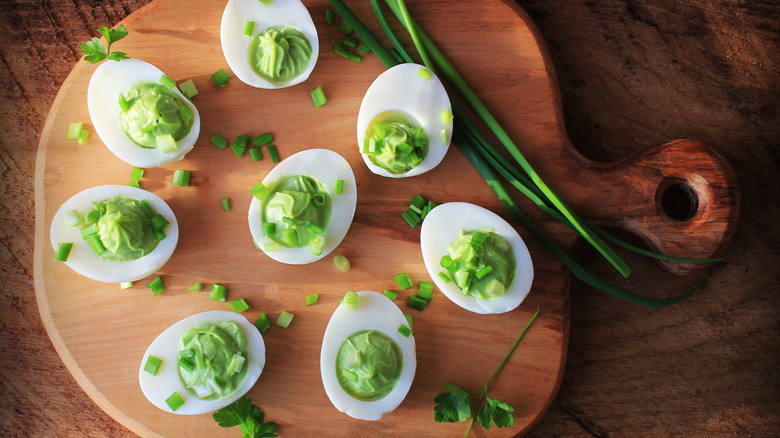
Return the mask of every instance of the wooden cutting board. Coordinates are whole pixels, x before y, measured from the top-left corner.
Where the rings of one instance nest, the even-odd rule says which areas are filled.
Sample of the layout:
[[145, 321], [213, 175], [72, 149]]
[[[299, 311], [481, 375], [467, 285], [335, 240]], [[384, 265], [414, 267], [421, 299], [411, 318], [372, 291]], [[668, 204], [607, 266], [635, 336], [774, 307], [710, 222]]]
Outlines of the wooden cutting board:
[[[315, 71], [306, 83], [285, 90], [256, 90], [235, 79], [219, 90], [209, 76], [222, 67], [229, 72], [219, 44], [219, 27], [224, 1], [155, 0], [123, 21], [131, 33], [114, 48], [154, 64], [178, 82], [192, 78], [201, 92], [194, 100], [202, 116], [201, 139], [183, 161], [147, 171], [140, 185], [165, 199], [177, 215], [181, 231], [177, 252], [160, 271], [168, 290], [154, 298], [141, 279], [129, 290], [80, 277], [63, 264], [53, 262], [48, 230], [56, 209], [73, 194], [99, 184], [127, 184], [131, 167], [112, 155], [95, 135], [86, 107], [86, 88], [95, 66], [80, 61], [60, 89], [41, 136], [36, 171], [36, 236], [34, 278], [41, 316], [57, 351], [80, 385], [103, 410], [141, 436], [235, 436], [238, 431], [218, 428], [209, 415], [186, 417], [161, 412], [143, 397], [136, 377], [144, 350], [160, 332], [178, 320], [198, 312], [230, 307], [210, 300], [207, 292], [190, 292], [185, 287], [195, 282], [227, 284], [231, 299], [246, 298], [252, 307], [244, 313], [251, 322], [264, 311], [274, 320], [283, 309], [297, 314], [290, 328], [273, 327], [264, 335], [268, 353], [266, 369], [249, 395], [278, 425], [281, 436], [456, 436], [464, 433], [465, 424], [440, 424], [433, 422], [433, 399], [446, 381], [471, 390], [483, 385], [523, 325], [538, 307], [540, 316], [491, 388], [491, 395], [516, 407], [516, 426], [487, 432], [490, 437], [525, 433], [541, 418], [560, 386], [566, 354], [569, 325], [569, 275], [559, 261], [521, 228], [535, 263], [534, 287], [521, 308], [503, 315], [475, 315], [453, 305], [439, 291], [423, 313], [405, 305], [409, 291], [400, 291], [399, 307], [414, 316], [419, 366], [410, 394], [397, 410], [376, 423], [354, 420], [332, 407], [321, 385], [318, 365], [320, 344], [327, 321], [345, 290], [395, 290], [392, 275], [407, 271], [415, 281], [428, 280], [419, 249], [419, 227], [411, 230], [399, 216], [415, 193], [437, 202], [464, 201], [482, 205], [508, 218], [506, 211], [463, 156], [454, 147], [438, 168], [422, 176], [397, 180], [375, 176], [367, 170], [357, 151], [354, 126], [363, 93], [384, 67], [371, 55], [358, 65], [329, 51], [329, 38], [339, 34], [324, 23], [325, 1], [305, 1], [318, 29], [322, 51]], [[538, 31], [514, 3], [494, 0], [480, 2], [478, 15], [472, 1], [409, 1], [411, 11], [497, 116], [537, 169], [582, 215], [602, 224], [622, 227], [641, 236], [650, 246], [668, 253], [703, 257], [722, 254], [731, 237], [737, 220], [738, 195], [734, 176], [718, 155], [700, 143], [679, 140], [612, 163], [593, 163], [576, 154], [566, 136], [554, 72]], [[273, 261], [254, 248], [246, 221], [250, 187], [273, 167], [269, 159], [258, 162], [213, 147], [208, 140], [215, 131], [231, 139], [241, 134], [256, 135], [271, 130], [283, 158], [308, 148], [323, 147], [337, 151], [351, 163], [358, 182], [358, 207], [350, 232], [335, 253], [349, 256], [353, 267], [347, 274], [335, 269], [331, 256], [307, 266], [288, 266]], [[564, 248], [571, 249], [577, 238], [521, 200], [521, 204]], [[665, 214], [668, 193], [680, 195], [695, 208], [688, 218]], [[69, 123], [83, 120], [93, 136], [82, 148], [65, 138]], [[172, 187], [172, 172], [177, 169], [193, 171], [191, 187]], [[330, 102], [315, 110], [308, 92], [322, 85]], [[371, 28], [377, 28], [367, 2], [350, 4]], [[667, 264], [667, 269], [684, 274], [703, 265]], [[320, 302], [306, 308], [304, 296], [319, 292]], [[224, 213], [219, 199], [229, 196], [233, 210]]]

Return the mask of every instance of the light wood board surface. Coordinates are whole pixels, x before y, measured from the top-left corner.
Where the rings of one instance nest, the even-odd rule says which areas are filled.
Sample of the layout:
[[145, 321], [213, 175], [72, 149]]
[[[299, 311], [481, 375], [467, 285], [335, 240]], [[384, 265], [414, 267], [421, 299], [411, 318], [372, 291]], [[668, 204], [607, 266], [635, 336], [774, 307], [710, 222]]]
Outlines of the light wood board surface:
[[[492, 394], [518, 408], [517, 427], [490, 435], [519, 434], [535, 423], [550, 403], [559, 385], [568, 337], [568, 274], [537, 242], [527, 239], [536, 267], [535, 287], [521, 308], [504, 316], [475, 316], [455, 307], [439, 293], [424, 313], [416, 314], [419, 372], [408, 398], [397, 411], [376, 423], [359, 422], [337, 412], [329, 403], [320, 384], [317, 362], [322, 331], [339, 297], [348, 289], [391, 289], [393, 274], [408, 271], [413, 279], [426, 279], [417, 241], [419, 231], [409, 229], [399, 216], [415, 192], [439, 202], [468, 201], [505, 213], [476, 173], [454, 148], [439, 168], [423, 176], [400, 181], [376, 177], [366, 170], [354, 146], [354, 120], [363, 92], [383, 67], [371, 57], [355, 65], [324, 49], [314, 73], [307, 83], [287, 90], [254, 90], [234, 79], [224, 90], [214, 87], [208, 76], [222, 66], [228, 71], [219, 46], [218, 31], [221, 5], [214, 2], [188, 2], [187, 15], [181, 15], [181, 4], [172, 0], [157, 0], [124, 20], [132, 34], [116, 48], [155, 64], [177, 81], [193, 79], [202, 93], [194, 100], [204, 118], [200, 142], [184, 161], [148, 171], [140, 184], [168, 201], [176, 213], [182, 230], [177, 253], [161, 271], [169, 290], [153, 298], [142, 282], [127, 291], [79, 277], [64, 265], [52, 263], [47, 229], [54, 211], [71, 195], [92, 185], [127, 182], [130, 167], [111, 155], [94, 135], [88, 146], [79, 148], [63, 136], [70, 121], [87, 120], [86, 87], [94, 66], [79, 63], [66, 81], [52, 109], [41, 140], [36, 178], [37, 210], [35, 269], [36, 291], [43, 321], [63, 361], [89, 395], [112, 416], [139, 435], [220, 434], [210, 417], [184, 418], [157, 411], [141, 394], [135, 377], [142, 352], [160, 331], [181, 318], [200, 311], [227, 307], [210, 301], [205, 293], [188, 292], [184, 287], [195, 281], [227, 283], [232, 298], [245, 297], [253, 307], [246, 313], [250, 321], [263, 311], [275, 316], [284, 309], [298, 315], [289, 330], [273, 327], [267, 334], [268, 366], [250, 395], [287, 437], [317, 434], [354, 435], [373, 432], [399, 436], [461, 431], [463, 425], [440, 425], [432, 422], [433, 399], [444, 381], [475, 389], [484, 382], [530, 314], [539, 306], [540, 318], [493, 388]], [[329, 258], [306, 267], [279, 265], [253, 249], [244, 215], [250, 200], [245, 192], [271, 168], [270, 160], [255, 163], [209, 146], [208, 137], [217, 130], [228, 137], [273, 131], [282, 157], [310, 147], [328, 147], [341, 153], [351, 163], [358, 179], [359, 203], [353, 227], [338, 251], [353, 260], [353, 270], [346, 274], [336, 271]], [[565, 156], [569, 146], [561, 123], [557, 95], [543, 49], [524, 15], [506, 3], [487, 2], [481, 18], [494, 25], [486, 31], [482, 21], [474, 21], [466, 3], [438, 2], [413, 3], [413, 13], [442, 45], [457, 66], [480, 65], [461, 69], [473, 84], [491, 84], [479, 92], [499, 118], [510, 123], [509, 133], [522, 141], [532, 159], [552, 149]], [[323, 25], [323, 2], [306, 2], [320, 30], [321, 45], [326, 48], [329, 29]], [[170, 185], [173, 169], [192, 170], [193, 186], [183, 189]], [[331, 102], [315, 111], [307, 93], [322, 84]], [[547, 224], [546, 229], [568, 248], [575, 240], [562, 226]], [[559, 174], [560, 163], [549, 159], [540, 161], [543, 173]], [[322, 297], [317, 306], [303, 307], [303, 296], [316, 292]], [[225, 195], [232, 199], [233, 211], [223, 212], [218, 200]], [[721, 231], [719, 246], [731, 233]], [[483, 50], [488, 40], [493, 51]], [[367, 9], [356, 7], [367, 18]]]

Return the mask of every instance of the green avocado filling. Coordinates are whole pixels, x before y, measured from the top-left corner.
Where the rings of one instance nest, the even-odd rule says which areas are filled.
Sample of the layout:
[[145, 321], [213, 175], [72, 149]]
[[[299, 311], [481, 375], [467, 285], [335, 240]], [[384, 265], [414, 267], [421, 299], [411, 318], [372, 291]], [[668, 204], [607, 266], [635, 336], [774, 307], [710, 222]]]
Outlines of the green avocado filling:
[[87, 224], [81, 230], [81, 235], [89, 243], [93, 250], [103, 258], [116, 261], [128, 261], [138, 259], [152, 252], [165, 235], [164, 230], [169, 223], [165, 218], [155, 212], [146, 200], [139, 201], [121, 195], [117, 195], [102, 201], [93, 202], [93, 207], [86, 215]]
[[461, 230], [457, 237], [448, 247], [448, 254], [442, 260], [442, 264], [449, 272], [451, 277], [460, 290], [466, 295], [486, 300], [503, 296], [506, 292], [515, 276], [516, 263], [514, 255], [507, 241], [499, 235], [488, 229], [465, 231]]
[[178, 148], [177, 141], [185, 137], [190, 131], [194, 122], [194, 114], [188, 105], [169, 87], [159, 83], [147, 82], [142, 82], [134, 85], [126, 92], [120, 96], [120, 105], [123, 109], [119, 116], [119, 122], [122, 129], [130, 139], [140, 147], [153, 149], [157, 148], [166, 153], [174, 151]]
[[259, 33], [254, 39], [249, 50], [249, 63], [254, 72], [260, 76], [273, 82], [282, 82], [290, 80], [301, 74], [309, 64], [312, 53], [311, 44], [304, 34], [298, 30], [291, 27], [270, 27]]
[[210, 400], [217, 400], [226, 398], [240, 387], [246, 378], [248, 367], [244, 365], [246, 359], [247, 343], [245, 336], [240, 326], [235, 321], [224, 321], [217, 323], [205, 323], [186, 332], [179, 342], [178, 355], [178, 370], [180, 378], [189, 391], [201, 399]]
[[403, 364], [403, 359], [397, 344], [387, 336], [377, 331], [371, 330], [355, 332], [345, 340], [339, 349], [336, 361], [336, 375], [341, 386], [348, 394], [357, 399], [365, 401], [379, 400], [389, 394], [399, 381]]
[[311, 176], [295, 175], [284, 178], [272, 187], [261, 212], [261, 218], [265, 235], [280, 245], [290, 248], [296, 248], [303, 247], [308, 245], [315, 254], [321, 253], [324, 243], [324, 233], [330, 221], [332, 206], [331, 200], [327, 190], [321, 182]]
[[366, 153], [371, 162], [393, 174], [403, 174], [418, 166], [427, 155], [429, 148], [429, 140], [425, 132], [412, 116], [401, 111], [387, 111], [375, 117], [369, 125], [362, 151]]

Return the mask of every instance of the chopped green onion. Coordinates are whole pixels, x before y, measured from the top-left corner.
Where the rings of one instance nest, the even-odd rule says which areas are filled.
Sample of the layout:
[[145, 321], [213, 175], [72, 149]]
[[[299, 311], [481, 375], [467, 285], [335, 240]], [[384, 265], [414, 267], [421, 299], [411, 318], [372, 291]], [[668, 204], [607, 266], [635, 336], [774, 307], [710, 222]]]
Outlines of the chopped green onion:
[[446, 128], [442, 128], [440, 132], [440, 141], [442, 145], [447, 145], [450, 143], [449, 140], [449, 132]]
[[227, 368], [228, 375], [232, 375], [240, 372], [245, 362], [245, 357], [239, 354], [234, 354], [231, 359]]
[[358, 39], [353, 36], [349, 35], [345, 35], [341, 42], [342, 45], [349, 48], [353, 48], [357, 47]]
[[270, 132], [267, 132], [263, 134], [255, 137], [251, 140], [254, 145], [260, 147], [271, 143], [275, 140]]
[[67, 138], [73, 140], [78, 140], [80, 137], [83, 127], [83, 122], [74, 122], [69, 125], [68, 135], [67, 133]]
[[415, 207], [420, 210], [426, 205], [426, 201], [421, 195], [417, 194], [410, 200], [409, 206], [411, 207], [411, 206]]
[[77, 143], [80, 147], [81, 146], [86, 144], [89, 138], [89, 133], [90, 132], [83, 128], [79, 136], [79, 138]]
[[354, 30], [350, 23], [346, 20], [341, 20], [340, 24], [338, 25], [337, 29], [347, 35], [351, 34]]
[[246, 150], [249, 139], [249, 135], [238, 135], [231, 145], [231, 149], [232, 149], [236, 156], [240, 158]]
[[398, 295], [396, 292], [388, 290], [384, 290], [383, 293], [384, 295], [393, 301], [396, 300], [396, 299]]
[[211, 137], [210, 142], [211, 143], [220, 149], [226, 149], [228, 142], [227, 138], [218, 133], [216, 133]]
[[196, 355], [195, 356], [195, 365], [197, 369], [202, 369], [206, 366], [204, 354], [200, 353]]
[[433, 283], [424, 281], [420, 281], [418, 284], [418, 296], [428, 301], [432, 300], [433, 288]]
[[254, 21], [246, 21], [244, 26], [243, 33], [246, 36], [252, 36], [255, 24]]
[[334, 25], [335, 23], [335, 14], [332, 9], [326, 8], [325, 11], [325, 20], [326, 24], [330, 25]]
[[[309, 247], [313, 254], [318, 256], [322, 254], [323, 250], [326, 241], [323, 235], [318, 235], [309, 242]], [[314, 224], [309, 224], [312, 225]]]
[[439, 204], [433, 201], [428, 201], [427, 205], [424, 207], [420, 218], [424, 220], [427, 215], [431, 210], [437, 206]]
[[86, 236], [85, 239], [88, 243], [91, 248], [96, 254], [100, 255], [104, 253], [107, 249], [105, 247], [97, 234], [91, 234], [93, 235]]
[[277, 319], [276, 324], [277, 325], [286, 328], [289, 326], [295, 315], [286, 311], [282, 311]]
[[401, 217], [406, 221], [408, 225], [412, 228], [416, 227], [422, 220], [419, 214], [410, 207], [410, 208], [401, 214]]
[[191, 176], [191, 172], [183, 170], [175, 170], [173, 177], [173, 185], [183, 187], [189, 186]]
[[280, 162], [280, 158], [277, 149], [275, 145], [270, 144], [266, 146], [266, 147], [272, 162], [273, 163], [278, 163]]
[[262, 226], [263, 231], [263, 235], [267, 237], [271, 237], [276, 234], [275, 233], [276, 229], [276, 224], [272, 222], [264, 222]]
[[282, 219], [283, 222], [289, 225], [295, 226], [294, 225], [296, 224], [295, 220], [289, 217], [285, 216], [283, 216]]
[[194, 358], [196, 354], [194, 349], [192, 348], [188, 348], [179, 352], [179, 357], [185, 358], [186, 359], [190, 359]]
[[404, 315], [407, 321], [409, 329], [410, 328], [413, 332], [414, 328], [413, 323], [413, 318], [411, 314], [406, 314]]
[[259, 161], [263, 159], [263, 156], [262, 151], [260, 147], [256, 147], [254, 148], [250, 148], [249, 151], [250, 157], [252, 161]]
[[419, 76], [426, 80], [429, 80], [431, 76], [431, 71], [423, 67], [420, 67], [417, 72]]
[[184, 399], [176, 392], [175, 392], [165, 400], [170, 409], [175, 412], [175, 411], [185, 403]]
[[346, 272], [350, 270], [351, 266], [351, 264], [348, 258], [342, 255], [338, 255], [334, 257], [334, 263], [337, 268], [338, 269], [343, 272]]
[[163, 134], [157, 136], [157, 142], [159, 149], [162, 153], [169, 153], [173, 152], [177, 150], [179, 146], [174, 138], [171, 134]]
[[249, 192], [255, 197], [259, 200], [263, 201], [267, 199], [271, 192], [271, 189], [264, 185], [262, 181], [259, 181]]
[[227, 287], [219, 284], [214, 283], [211, 290], [210, 295], [210, 299], [216, 301], [222, 302], [226, 302], [227, 292]]
[[187, 287], [188, 290], [196, 292], [199, 292], [203, 290], [203, 285], [201, 282], [197, 282], [192, 285]]
[[423, 210], [413, 205], [410, 205], [409, 208], [410, 209], [415, 213], [419, 215], [421, 215]]
[[335, 183], [334, 192], [336, 194], [343, 194], [343, 191], [344, 181], [340, 179], [337, 179]]
[[451, 124], [453, 121], [454, 117], [452, 112], [450, 109], [446, 109], [441, 111], [441, 121], [446, 124]]
[[146, 285], [152, 292], [155, 297], [159, 295], [166, 290], [165, 286], [161, 277], [157, 276]]
[[359, 303], [359, 297], [354, 290], [348, 290], [345, 294], [341, 301], [349, 310], [354, 310], [358, 307]]
[[312, 204], [316, 207], [320, 207], [324, 205], [326, 201], [326, 198], [324, 193], [317, 193], [311, 196], [311, 200]]
[[130, 105], [122, 93], [119, 93], [118, 103], [122, 112], [126, 114], [130, 107]]
[[483, 278], [492, 272], [494, 268], [492, 266], [488, 265], [487, 265], [476, 272], [475, 275], [477, 279], [481, 279]]
[[154, 230], [155, 238], [159, 241], [163, 240], [166, 236], [166, 233], [162, 230]]
[[371, 52], [371, 49], [368, 44], [367, 44], [363, 41], [361, 41], [358, 45], [356, 49], [361, 53], [365, 55]]
[[157, 214], [146, 199], [140, 200], [138, 205], [147, 217], [147, 218], [151, 219], [152, 218]]
[[286, 243], [288, 247], [293, 247], [299, 243], [299, 237], [296, 229], [286, 229], [282, 231], [282, 240]]
[[122, 290], [130, 288], [133, 286], [133, 282], [131, 281], [127, 281], [129, 282], [121, 282], [119, 285]]
[[84, 216], [78, 209], [73, 209], [68, 211], [63, 214], [63, 219], [67, 226], [71, 228], [84, 223]]
[[307, 222], [306, 227], [314, 233], [316, 234], [320, 234], [324, 232], [323, 228], [319, 226], [312, 222]]
[[153, 217], [152, 217], [150, 221], [152, 226], [154, 230], [165, 230], [165, 229], [170, 223], [165, 217], [160, 214], [157, 214]]
[[483, 247], [485, 242], [487, 238], [487, 234], [477, 231], [475, 231], [472, 235], [470, 242], [470, 246], [471, 246], [478, 249]]
[[190, 79], [178, 85], [183, 95], [191, 100], [194, 97], [199, 94], [199, 92], [192, 79]]
[[413, 283], [407, 273], [401, 273], [394, 276], [393, 278], [398, 286], [401, 290], [407, 289], [413, 286]]
[[92, 223], [92, 224], [85, 226], [80, 229], [80, 233], [82, 237], [86, 239], [86, 238], [90, 236], [97, 235], [98, 230], [97, 225], [97, 223]]
[[143, 176], [145, 172], [146, 171], [142, 168], [138, 168], [140, 167], [133, 166], [129, 175], [132, 180], [139, 181]]
[[229, 304], [234, 311], [238, 313], [240, 313], [248, 309], [249, 309], [249, 305], [244, 298], [239, 298], [239, 299], [229, 302]]
[[416, 295], [411, 295], [408, 299], [407, 303], [410, 307], [420, 311], [424, 310], [424, 309], [428, 303], [428, 301]]
[[320, 108], [327, 103], [327, 99], [324, 92], [323, 88], [320, 86], [311, 91], [311, 97], [316, 108]]
[[444, 272], [439, 272], [438, 275], [439, 277], [447, 283], [453, 282], [452, 281], [452, 279]]
[[178, 366], [188, 372], [192, 372], [195, 368], [195, 366], [189, 359], [182, 357], [181, 356], [178, 360]]
[[308, 306], [312, 305], [317, 303], [319, 295], [317, 294], [310, 294], [312, 295], [307, 295], [305, 298], [305, 305]]
[[268, 5], [269, 5], [272, 0], [258, 0], [262, 3], [267, 6]]
[[412, 334], [412, 330], [410, 328], [403, 324], [402, 324], [398, 327], [397, 331], [403, 335], [403, 336], [408, 337]]
[[128, 186], [137, 188], [141, 188], [140, 185], [139, 181], [135, 181], [133, 180], [126, 184]]
[[63, 243], [59, 243], [53, 259], [53, 261], [59, 261], [63, 262], [67, 261], [70, 252], [72, 248], [73, 244], [72, 242], [65, 242]]
[[230, 201], [228, 197], [222, 197], [221, 200], [223, 211], [230, 211], [231, 207], [230, 206]]
[[348, 369], [344, 368], [345, 369], [341, 369], [341, 371], [344, 375], [347, 378], [352, 381], [357, 382], [359, 378], [358, 374], [357, 374], [352, 371]]
[[176, 82], [164, 74], [160, 76], [160, 82], [164, 85], [170, 88], [172, 88], [176, 87]]
[[157, 375], [162, 364], [162, 359], [152, 355], [148, 356], [144, 366], [144, 371], [155, 376]]
[[264, 245], [264, 250], [267, 252], [274, 252], [279, 250], [279, 244], [276, 242], [266, 242]]
[[220, 69], [220, 70], [213, 74], [211, 76], [217, 86], [221, 88], [225, 86], [228, 82], [230, 80], [230, 76], [226, 73], [224, 69]]
[[261, 332], [259, 333], [263, 333], [269, 329], [271, 325], [271, 324], [270, 320], [267, 315], [266, 313], [262, 313], [256, 320], [254, 324], [256, 328]]

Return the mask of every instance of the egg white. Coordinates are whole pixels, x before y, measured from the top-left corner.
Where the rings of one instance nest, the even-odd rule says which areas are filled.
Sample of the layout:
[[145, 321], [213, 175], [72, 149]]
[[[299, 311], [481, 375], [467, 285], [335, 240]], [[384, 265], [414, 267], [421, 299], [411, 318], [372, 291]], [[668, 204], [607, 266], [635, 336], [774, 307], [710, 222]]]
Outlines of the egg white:
[[172, 89], [192, 111], [194, 119], [190, 132], [177, 142], [179, 149], [165, 154], [157, 148], [152, 149], [140, 147], [132, 141], [122, 129], [118, 120], [121, 110], [118, 101], [119, 94], [126, 92], [134, 85], [140, 82], [150, 82], [159, 83], [163, 72], [149, 63], [136, 59], [127, 59], [122, 61], [106, 60], [96, 69], [89, 82], [87, 96], [89, 115], [96, 132], [107, 148], [119, 158], [127, 163], [140, 168], [163, 166], [182, 159], [188, 152], [192, 150], [200, 132], [200, 117], [196, 107], [175, 87]]
[[[357, 132], [358, 150], [362, 150], [363, 140], [371, 123], [376, 116], [388, 111], [402, 111], [412, 115], [424, 130], [429, 139], [429, 147], [428, 154], [419, 165], [402, 174], [394, 174], [371, 162], [367, 154], [361, 153], [364, 161], [370, 170], [377, 175], [395, 178], [409, 177], [422, 174], [436, 167], [444, 158], [449, 148], [452, 136], [453, 127], [452, 123], [443, 123], [441, 113], [445, 110], [451, 111], [451, 103], [444, 87], [438, 77], [432, 72], [427, 80], [418, 74], [420, 68], [428, 69], [421, 65], [412, 63], [405, 63], [392, 67], [378, 76], [371, 85], [364, 96], [359, 110], [357, 122]], [[441, 129], [447, 129], [446, 144], [441, 143]]]
[[[218, 410], [228, 405], [247, 393], [254, 386], [262, 372], [266, 359], [264, 340], [258, 329], [243, 316], [231, 311], [216, 310], [204, 312], [189, 316], [172, 325], [155, 338], [144, 354], [139, 367], [139, 381], [142, 392], [151, 403], [164, 411], [182, 415], [197, 415]], [[178, 373], [178, 348], [180, 339], [191, 329], [206, 323], [216, 323], [224, 321], [233, 321], [239, 324], [247, 340], [246, 360], [243, 367], [247, 367], [247, 374], [243, 383], [236, 391], [224, 399], [218, 400], [201, 400], [187, 390]], [[143, 370], [149, 355], [162, 359], [162, 365], [156, 376]], [[186, 402], [174, 412], [164, 401], [176, 391]]]
[[[452, 202], [437, 206], [427, 214], [421, 228], [421, 249], [426, 269], [438, 288], [454, 303], [467, 310], [482, 314], [490, 314], [503, 313], [514, 309], [520, 305], [530, 290], [534, 274], [531, 257], [523, 240], [514, 228], [501, 217], [489, 210], [473, 204], [461, 202]], [[509, 243], [517, 264], [514, 278], [505, 295], [487, 300], [466, 295], [452, 282], [448, 283], [439, 277], [438, 273], [447, 270], [440, 265], [441, 258], [448, 254], [447, 247], [454, 241], [461, 230], [469, 231], [487, 228], [501, 236]]]
[[[62, 204], [53, 217], [50, 229], [50, 240], [55, 251], [60, 243], [69, 242], [74, 243], [68, 258], [64, 263], [76, 272], [84, 276], [98, 281], [118, 283], [138, 280], [147, 277], [161, 268], [171, 257], [177, 245], [179, 233], [178, 223], [173, 212], [166, 202], [156, 195], [143, 189], [121, 185], [102, 185], [87, 189], [76, 194]], [[101, 201], [116, 195], [120, 195], [137, 200], [147, 200], [153, 209], [171, 223], [164, 229], [166, 237], [160, 241], [153, 251], [138, 259], [126, 261], [108, 260], [95, 253], [80, 233], [81, 226], [68, 227], [63, 217], [66, 212], [75, 209], [84, 214], [91, 210], [93, 201]]]
[[[402, 324], [408, 326], [406, 318], [394, 302], [382, 294], [372, 291], [357, 292], [359, 299], [358, 308], [351, 310], [341, 303], [336, 309], [330, 319], [323, 337], [320, 359], [321, 377], [326, 394], [335, 408], [354, 418], [364, 420], [380, 420], [383, 415], [396, 409], [405, 398], [412, 384], [416, 370], [416, 348], [413, 334], [407, 337], [398, 332], [398, 327]], [[357, 332], [366, 330], [378, 331], [390, 338], [397, 344], [403, 357], [403, 365], [398, 383], [388, 395], [378, 400], [370, 401], [359, 400], [346, 393], [339, 383], [336, 374], [336, 362], [339, 348], [348, 337]]]
[[[357, 203], [357, 187], [355, 177], [348, 162], [337, 153], [326, 149], [311, 149], [299, 152], [283, 160], [266, 175], [262, 182], [269, 187], [287, 177], [297, 175], [307, 175], [319, 180], [328, 191], [331, 200], [332, 210], [328, 227], [324, 230], [325, 245], [320, 255], [314, 255], [308, 246], [297, 248], [289, 248], [279, 245], [278, 251], [266, 251], [264, 245], [274, 240], [263, 236], [261, 214], [265, 202], [252, 198], [248, 213], [249, 228], [255, 245], [271, 258], [285, 264], [308, 264], [325, 257], [339, 245], [346, 235], [352, 223]], [[333, 189], [337, 179], [344, 180], [343, 194], [334, 194]]]
[[[317, 62], [319, 51], [319, 45], [318, 34], [309, 12], [300, 0], [272, 0], [268, 6], [257, 0], [229, 0], [223, 12], [220, 29], [220, 39], [223, 53], [230, 68], [237, 78], [248, 85], [258, 88], [269, 89], [275, 89], [293, 86], [305, 81], [309, 77]], [[249, 49], [255, 35], [270, 27], [284, 27], [284, 25], [295, 28], [304, 34], [309, 41], [312, 51], [308, 66], [300, 75], [285, 82], [271, 82], [259, 76], [254, 72], [249, 63]], [[254, 21], [254, 29], [252, 37], [243, 34], [244, 25], [248, 21]]]

